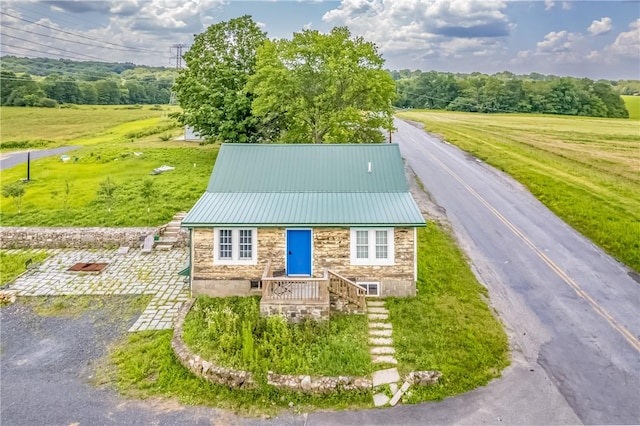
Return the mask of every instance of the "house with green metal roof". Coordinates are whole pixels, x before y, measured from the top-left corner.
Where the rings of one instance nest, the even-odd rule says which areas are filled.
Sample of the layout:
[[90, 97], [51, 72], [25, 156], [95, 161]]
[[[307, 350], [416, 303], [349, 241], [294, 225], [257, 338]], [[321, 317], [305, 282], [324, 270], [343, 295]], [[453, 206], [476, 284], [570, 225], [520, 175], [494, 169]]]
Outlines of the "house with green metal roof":
[[398, 144], [222, 144], [206, 191], [182, 221], [182, 226], [190, 229], [190, 282], [193, 295], [205, 294], [217, 297], [262, 294], [261, 309], [264, 314], [283, 313], [293, 319], [309, 316], [320, 318], [326, 317], [331, 309], [364, 309], [365, 296], [415, 296], [417, 244], [416, 228], [425, 226], [424, 218], [410, 193]]

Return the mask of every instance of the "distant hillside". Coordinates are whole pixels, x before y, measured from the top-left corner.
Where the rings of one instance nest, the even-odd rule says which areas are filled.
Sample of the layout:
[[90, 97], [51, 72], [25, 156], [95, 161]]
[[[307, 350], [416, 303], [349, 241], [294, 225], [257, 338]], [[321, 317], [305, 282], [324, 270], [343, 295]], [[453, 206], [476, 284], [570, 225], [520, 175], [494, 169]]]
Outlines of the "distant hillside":
[[12, 56], [2, 56], [1, 61], [2, 69], [0, 73], [0, 104], [16, 106], [46, 106], [51, 107], [61, 104], [102, 104], [107, 105], [130, 104], [167, 104], [170, 99], [170, 90], [177, 72], [174, 68], [141, 66], [130, 63], [114, 63], [43, 58], [23, 58]]

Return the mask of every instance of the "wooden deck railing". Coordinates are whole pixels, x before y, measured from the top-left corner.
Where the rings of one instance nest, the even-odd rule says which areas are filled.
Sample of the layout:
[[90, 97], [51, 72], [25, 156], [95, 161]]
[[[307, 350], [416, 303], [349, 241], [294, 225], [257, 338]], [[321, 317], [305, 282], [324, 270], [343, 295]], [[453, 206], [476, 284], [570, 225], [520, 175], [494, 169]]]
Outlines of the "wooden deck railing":
[[329, 292], [333, 293], [353, 304], [357, 305], [362, 311], [366, 310], [366, 291], [348, 279], [330, 270], [325, 270], [324, 276], [319, 278], [293, 277], [273, 277], [273, 266], [270, 259], [265, 266], [261, 281], [262, 293], [262, 297], [263, 301], [329, 301]]
[[332, 271], [327, 271], [329, 282], [329, 291], [356, 305], [362, 310], [366, 310], [366, 291], [348, 279]]
[[326, 272], [322, 278], [292, 277], [273, 277], [273, 269], [271, 261], [267, 261], [261, 281], [262, 291], [262, 299], [265, 301], [325, 301], [328, 303], [329, 298], [328, 287], [328, 277]]

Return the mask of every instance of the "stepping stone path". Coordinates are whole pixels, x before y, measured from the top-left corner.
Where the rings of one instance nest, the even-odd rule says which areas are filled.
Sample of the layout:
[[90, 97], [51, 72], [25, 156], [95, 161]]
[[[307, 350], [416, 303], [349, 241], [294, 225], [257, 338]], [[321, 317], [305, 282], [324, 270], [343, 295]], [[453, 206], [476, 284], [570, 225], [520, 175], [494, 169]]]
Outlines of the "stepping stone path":
[[385, 301], [379, 301], [367, 300], [367, 311], [369, 322], [369, 343], [371, 347], [370, 351], [372, 356], [373, 363], [397, 364], [397, 360], [392, 355], [396, 353], [393, 347], [392, 330], [392, 325], [388, 320], [388, 311], [384, 306]]
[[[392, 325], [388, 319], [389, 312], [384, 306], [385, 301], [375, 301], [369, 300], [367, 303], [367, 313], [369, 321], [369, 339], [370, 351], [373, 363], [382, 364], [397, 364], [397, 360], [394, 356], [395, 352], [392, 335], [393, 334]], [[401, 379], [396, 367], [374, 372], [372, 376], [372, 383], [374, 387], [388, 384], [394, 397], [390, 398], [383, 393], [377, 393], [373, 395], [374, 405], [377, 407], [388, 405], [396, 405], [408, 387], [408, 385], [398, 390], [398, 383]]]

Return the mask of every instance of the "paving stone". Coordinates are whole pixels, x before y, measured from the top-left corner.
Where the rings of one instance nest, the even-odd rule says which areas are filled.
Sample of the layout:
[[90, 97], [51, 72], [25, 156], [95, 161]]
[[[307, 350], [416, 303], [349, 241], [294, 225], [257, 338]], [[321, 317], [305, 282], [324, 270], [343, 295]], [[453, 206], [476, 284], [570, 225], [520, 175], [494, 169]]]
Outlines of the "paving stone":
[[381, 307], [385, 305], [385, 302], [383, 301], [379, 301], [367, 300], [367, 306], [372, 307], [370, 306], [377, 307]]
[[372, 328], [368, 331], [370, 336], [383, 337], [388, 337], [392, 336], [392, 330], [390, 329], [378, 329]]
[[373, 355], [390, 355], [395, 354], [395, 348], [387, 346], [376, 346], [378, 347], [374, 347], [370, 348], [370, 353]]
[[398, 386], [397, 383], [390, 383], [389, 386], [390, 392], [391, 390], [392, 395], [394, 395], [396, 394], [398, 390]]
[[389, 369], [375, 371], [372, 376], [372, 383], [373, 387], [378, 386], [385, 384], [395, 383], [400, 381], [400, 376], [398, 372], [397, 368], [391, 368]]
[[384, 320], [388, 319], [388, 315], [387, 314], [375, 313], [373, 314], [368, 314], [368, 319], [371, 320]]
[[382, 307], [368, 307], [367, 310], [368, 313], [373, 314], [379, 313], [382, 314], [388, 314], [389, 312], [386, 308]]
[[379, 407], [387, 405], [389, 403], [390, 399], [388, 396], [382, 393], [377, 393], [379, 394], [374, 394], [373, 398], [375, 407]]
[[408, 389], [410, 385], [410, 383], [408, 382], [404, 382], [402, 386], [394, 395], [389, 403], [391, 406], [395, 406], [399, 401], [402, 396]]
[[[129, 331], [171, 328], [178, 309], [188, 298], [189, 290], [182, 280], [175, 275], [186, 261], [188, 256], [185, 247], [162, 253], [152, 253], [144, 256], [138, 251], [131, 251], [126, 254], [118, 254], [116, 250], [47, 250], [51, 255], [38, 269], [19, 276], [9, 288], [21, 296], [52, 295], [83, 295], [148, 294], [154, 296], [149, 305]], [[79, 262], [106, 262], [110, 264], [101, 274], [78, 274], [66, 271], [68, 267]], [[24, 252], [16, 249], [15, 253]]]
[[393, 344], [393, 340], [392, 338], [384, 337], [371, 337], [373, 338], [369, 338], [369, 343], [370, 345], [381, 346], [389, 346]]

